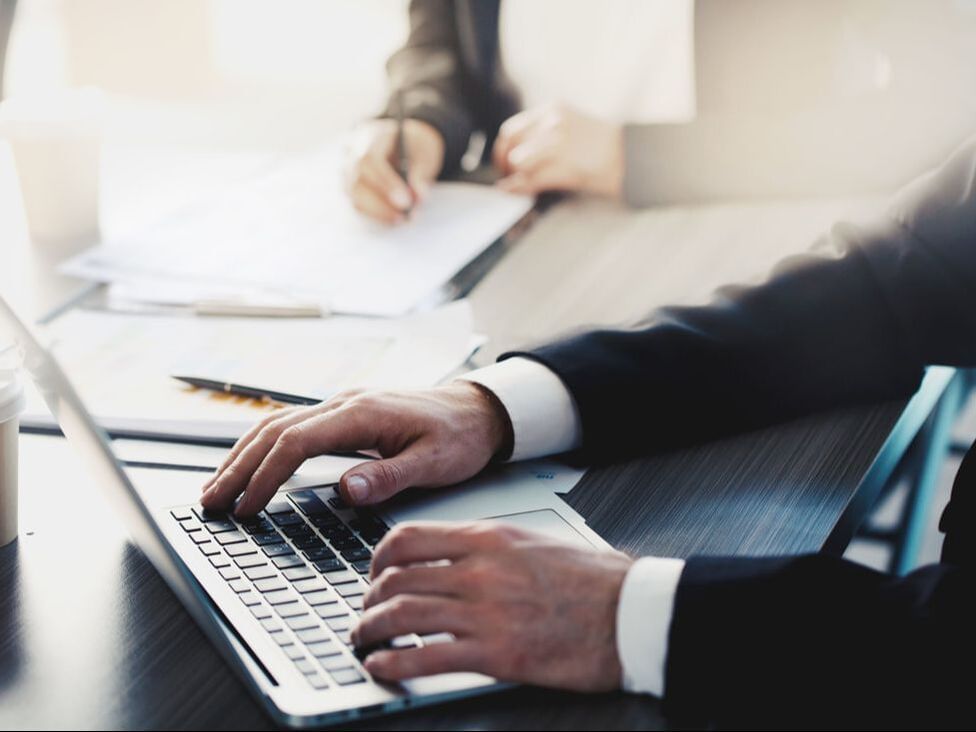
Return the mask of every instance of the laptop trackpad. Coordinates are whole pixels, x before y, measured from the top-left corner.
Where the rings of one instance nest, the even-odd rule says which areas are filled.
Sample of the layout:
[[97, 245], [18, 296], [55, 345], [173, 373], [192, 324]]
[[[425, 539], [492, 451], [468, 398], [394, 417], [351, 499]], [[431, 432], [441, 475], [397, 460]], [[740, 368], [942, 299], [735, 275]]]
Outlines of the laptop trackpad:
[[491, 519], [514, 525], [527, 530], [539, 532], [560, 540], [566, 541], [582, 547], [592, 548], [593, 544], [555, 511], [551, 509], [542, 509], [527, 512], [491, 517]]

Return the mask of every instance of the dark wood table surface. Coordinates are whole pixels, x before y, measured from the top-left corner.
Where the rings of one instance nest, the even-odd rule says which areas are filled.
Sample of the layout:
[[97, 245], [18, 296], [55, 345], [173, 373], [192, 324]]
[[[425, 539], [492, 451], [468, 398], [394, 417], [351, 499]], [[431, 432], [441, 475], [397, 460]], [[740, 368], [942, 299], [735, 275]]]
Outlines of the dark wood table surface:
[[[63, 439], [21, 435], [21, 537], [0, 551], [0, 728], [182, 728], [261, 729], [271, 724], [138, 550], [132, 547]], [[863, 517], [865, 485], [874, 481], [882, 452], [889, 463], [938, 398], [939, 383], [906, 409], [904, 403], [860, 407], [822, 415], [678, 452], [590, 470], [566, 498], [611, 543], [635, 554], [777, 554], [816, 551], [832, 538], [835, 551]], [[626, 321], [663, 302], [699, 300], [718, 284], [755, 275], [779, 257], [811, 244], [812, 236], [848, 206], [832, 202], [676, 209], [635, 213], [607, 203], [579, 200], [562, 204], [543, 216], [471, 295], [478, 326], [492, 338], [481, 360], [511, 345], [544, 338], [579, 324]], [[667, 726], [656, 700], [617, 693], [591, 696], [523, 688], [360, 723], [361, 728], [430, 729], [584, 729], [661, 728]], [[45, 259], [21, 243], [17, 283], [42, 309], [78, 291], [78, 283], [51, 275]]]

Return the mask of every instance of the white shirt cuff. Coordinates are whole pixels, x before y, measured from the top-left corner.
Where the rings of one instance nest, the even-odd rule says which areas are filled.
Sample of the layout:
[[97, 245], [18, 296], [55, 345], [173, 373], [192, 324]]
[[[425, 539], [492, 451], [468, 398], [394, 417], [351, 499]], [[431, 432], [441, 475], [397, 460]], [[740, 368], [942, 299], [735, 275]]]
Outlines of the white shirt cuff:
[[510, 460], [515, 461], [562, 453], [576, 448], [581, 444], [582, 431], [577, 408], [571, 394], [557, 375], [541, 364], [528, 358], [514, 357], [458, 377], [480, 384], [495, 394], [507, 411], [513, 427], [514, 445]]
[[646, 557], [636, 561], [629, 570], [622, 586], [617, 609], [617, 648], [622, 670], [622, 687], [627, 692], [652, 694], [659, 697], [664, 695], [665, 664], [675, 595], [685, 562], [679, 559]]

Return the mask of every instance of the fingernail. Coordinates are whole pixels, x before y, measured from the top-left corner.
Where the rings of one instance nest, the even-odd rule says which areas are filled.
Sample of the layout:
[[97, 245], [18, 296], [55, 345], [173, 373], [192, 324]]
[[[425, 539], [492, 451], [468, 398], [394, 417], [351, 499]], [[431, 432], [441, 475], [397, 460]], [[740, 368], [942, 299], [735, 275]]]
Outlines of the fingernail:
[[391, 201], [395, 207], [401, 210], [406, 210], [410, 208], [412, 204], [411, 196], [405, 191], [401, 189], [396, 189], [391, 193], [390, 198]]
[[355, 503], [360, 503], [364, 502], [368, 499], [370, 492], [369, 484], [365, 477], [358, 475], [353, 475], [346, 479], [346, 486], [350, 499]]
[[212, 485], [204, 490], [201, 496], [201, 501], [207, 500], [213, 495], [215, 491], [216, 485]]

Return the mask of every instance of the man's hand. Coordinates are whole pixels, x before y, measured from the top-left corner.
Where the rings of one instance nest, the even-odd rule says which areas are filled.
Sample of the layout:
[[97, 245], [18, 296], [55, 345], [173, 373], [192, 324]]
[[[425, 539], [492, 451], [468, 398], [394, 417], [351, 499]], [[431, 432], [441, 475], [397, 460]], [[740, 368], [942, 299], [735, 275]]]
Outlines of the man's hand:
[[624, 168], [623, 135], [621, 126], [588, 117], [565, 106], [553, 106], [527, 110], [511, 117], [502, 124], [493, 149], [493, 162], [504, 176], [498, 183], [500, 187], [516, 193], [533, 194], [548, 190], [581, 191], [618, 198], [622, 191]]
[[372, 584], [364, 600], [365, 610], [351, 636], [358, 647], [367, 648], [402, 635], [450, 632], [456, 639], [419, 648], [374, 651], [364, 660], [367, 671], [381, 679], [398, 680], [452, 671], [475, 671], [506, 680], [581, 691], [603, 691], [620, 687], [622, 673], [616, 645], [616, 614], [621, 585], [633, 560], [620, 552], [586, 549], [500, 523], [416, 523], [397, 525], [377, 547], [372, 564]]
[[364, 450], [377, 450], [382, 459], [358, 465], [345, 473], [340, 480], [340, 492], [350, 504], [360, 505], [377, 503], [408, 487], [437, 487], [457, 483], [478, 473], [492, 458], [511, 443], [511, 425], [503, 406], [489, 391], [473, 383], [461, 381], [440, 387], [416, 392], [347, 392], [319, 405], [283, 410], [261, 421], [239, 440], [221, 467], [204, 486], [200, 504], [209, 509], [226, 510], [243, 494], [234, 514], [247, 517], [261, 510], [280, 487], [308, 457], [330, 452]]
[[378, 119], [364, 123], [354, 134], [347, 149], [344, 170], [345, 188], [356, 209], [365, 215], [388, 224], [400, 223], [405, 220], [406, 214], [413, 206], [422, 202], [443, 165], [445, 145], [441, 134], [429, 124], [413, 119], [404, 120], [404, 144], [408, 160], [409, 180], [405, 182], [397, 172], [395, 166], [397, 123], [391, 119]]

